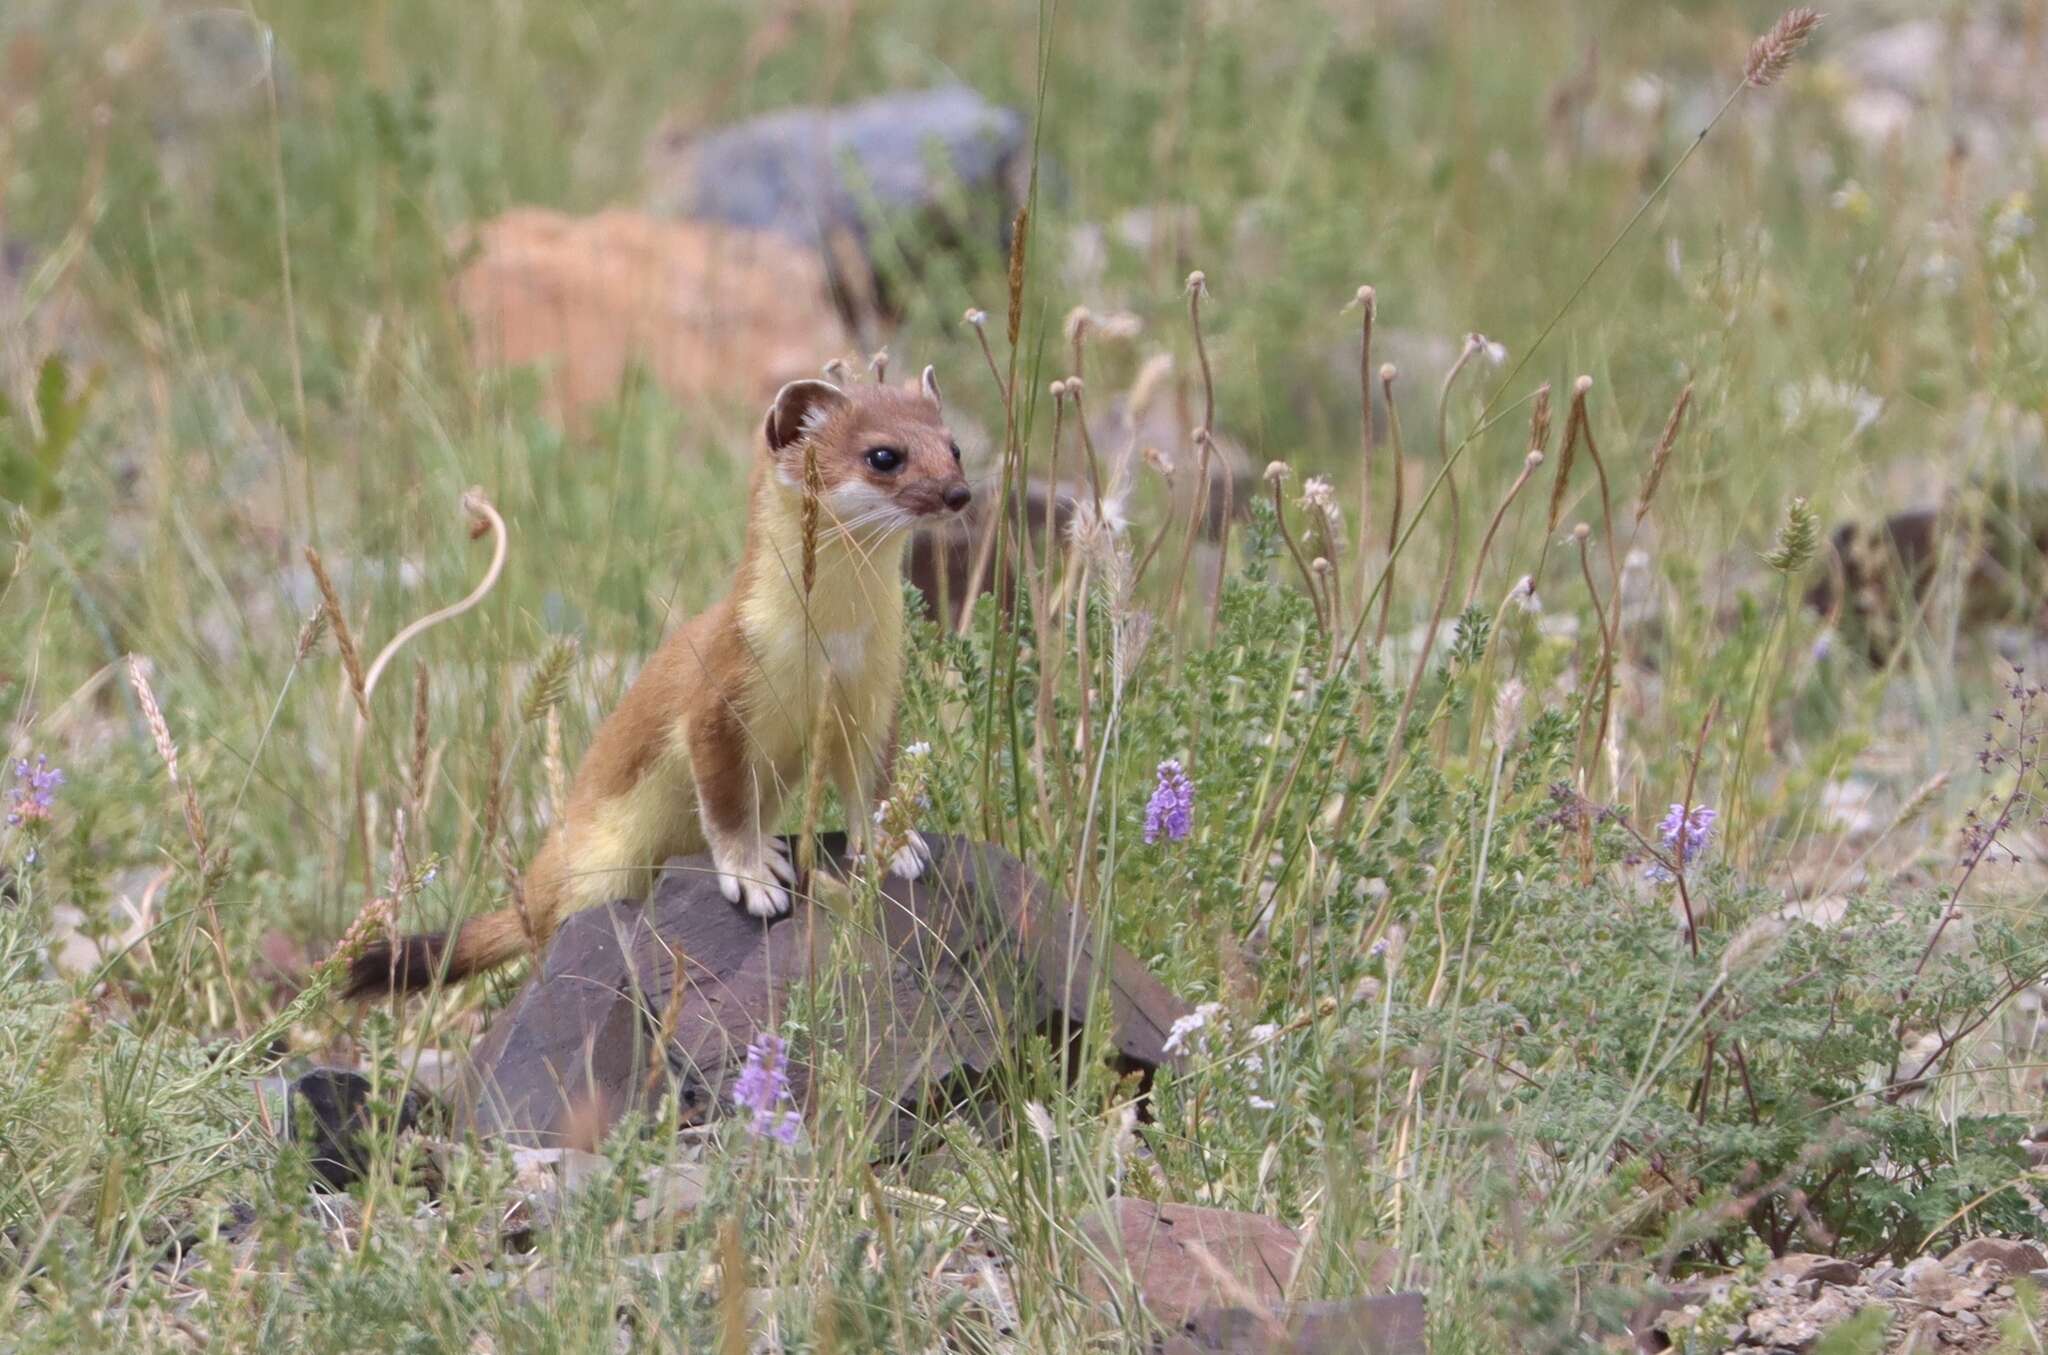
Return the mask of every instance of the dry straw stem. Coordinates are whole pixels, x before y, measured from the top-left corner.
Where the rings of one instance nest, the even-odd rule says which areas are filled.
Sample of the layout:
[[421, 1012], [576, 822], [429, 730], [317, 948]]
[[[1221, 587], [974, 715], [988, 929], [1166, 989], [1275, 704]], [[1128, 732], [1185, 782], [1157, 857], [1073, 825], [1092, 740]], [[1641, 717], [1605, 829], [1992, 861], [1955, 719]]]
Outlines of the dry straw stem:
[[1550, 423], [1550, 386], [1545, 382], [1535, 394], [1529, 447], [1523, 467], [1496, 511], [1481, 542], [1471, 580], [1464, 599], [1464, 607], [1470, 607], [1475, 599], [1484, 567], [1494, 541], [1507, 512], [1523, 488], [1544, 462]]
[[[1106, 526], [1107, 521], [1100, 468], [1085, 414], [1084, 399], [1085, 387], [1081, 376], [1075, 375], [1066, 382], [1067, 396], [1074, 403], [1076, 427], [1082, 444], [1089, 484], [1098, 526]], [[1081, 352], [1078, 339], [1075, 346], [1077, 364]]]
[[1359, 535], [1360, 599], [1364, 598], [1370, 581], [1371, 553], [1368, 548], [1371, 526], [1371, 481], [1374, 468], [1375, 434], [1373, 411], [1372, 339], [1376, 312], [1376, 289], [1367, 284], [1358, 289], [1354, 300], [1361, 313], [1361, 343], [1359, 373], [1361, 401], [1361, 461], [1359, 479]]
[[1574, 385], [1574, 411], [1579, 417], [1580, 429], [1588, 455], [1594, 467], [1600, 491], [1602, 510], [1602, 532], [1609, 564], [1610, 583], [1619, 588], [1619, 570], [1610, 485], [1588, 416], [1582, 410], [1583, 403], [1592, 386], [1591, 378], [1582, 375]]
[[1268, 464], [1263, 477], [1271, 490], [1277, 528], [1287, 549], [1299, 572], [1314, 609], [1318, 627], [1328, 635], [1333, 621], [1326, 615], [1323, 601], [1315, 576], [1288, 526], [1282, 489], [1291, 472], [1285, 462], [1276, 460]]
[[[1381, 365], [1378, 373], [1388, 415], [1392, 464], [1392, 490], [1388, 538], [1388, 555], [1377, 586], [1380, 593], [1380, 609], [1375, 639], [1375, 651], [1384, 645], [1388, 633], [1391, 601], [1395, 588], [1395, 572], [1401, 538], [1405, 472], [1405, 456], [1401, 428], [1392, 389], [1399, 373], [1393, 363]], [[1363, 629], [1364, 609], [1369, 607], [1370, 594], [1361, 602], [1362, 610], [1358, 628]]]
[[[1215, 420], [1215, 391], [1212, 370], [1200, 321], [1199, 302], [1207, 293], [1205, 275], [1198, 271], [1190, 274], [1188, 283], [1191, 327], [1201, 375], [1204, 401], [1205, 462], [1213, 451]], [[1213, 633], [1220, 616], [1221, 597], [1228, 570], [1230, 544], [1234, 515], [1234, 477], [1227, 468], [1221, 478], [1222, 496], [1217, 551], [1218, 564], [1209, 603], [1209, 626]], [[1205, 503], [1211, 484], [1211, 476], [1205, 463], [1202, 492]]]
[[1447, 432], [1448, 405], [1450, 394], [1461, 372], [1484, 347], [1478, 335], [1469, 333], [1459, 357], [1447, 373], [1440, 388], [1437, 409], [1438, 446], [1445, 463], [1440, 479], [1449, 497], [1448, 538], [1444, 545], [1444, 563], [1441, 581], [1406, 694], [1395, 725], [1392, 746], [1399, 747], [1419, 692], [1455, 581], [1461, 532], [1462, 503], [1452, 470]]
[[[1590, 760], [1597, 759], [1598, 750], [1605, 745], [1610, 721], [1613, 676], [1616, 670], [1616, 634], [1609, 621], [1607, 610], [1597, 591], [1590, 565], [1588, 546], [1590, 527], [1582, 522], [1575, 526], [1573, 535], [1589, 600], [1592, 606], [1601, 644], [1601, 657], [1593, 678], [1593, 685], [1599, 691], [1600, 717], [1592, 748], [1587, 755]], [[1586, 705], [1581, 704], [1580, 739], [1584, 736]], [[1617, 577], [1613, 582], [1618, 593], [1620, 583]]]
[[1071, 348], [1074, 379], [1079, 380], [1085, 377], [1085, 344], [1087, 332], [1092, 322], [1092, 316], [1087, 307], [1077, 305], [1068, 313], [1063, 326], [1065, 336]]
[[987, 314], [979, 308], [968, 308], [962, 321], [973, 329], [1004, 410], [1004, 460], [1000, 472], [1002, 492], [994, 508], [982, 508], [983, 524], [955, 622], [956, 634], [964, 635], [970, 626], [981, 580], [986, 576], [994, 557], [999, 526], [1008, 507], [1014, 461], [1013, 433], [1015, 428], [1013, 392], [993, 354], [986, 331]]
[[[1213, 482], [1212, 472], [1215, 405], [1213, 377], [1201, 325], [1200, 302], [1207, 293], [1205, 272], [1197, 270], [1190, 272], [1185, 283], [1191, 330], [1202, 380], [1204, 399], [1204, 416], [1201, 424], [1191, 436], [1199, 452], [1196, 479], [1179, 569], [1167, 610], [1178, 619], [1195, 544], [1206, 515]], [[1230, 478], [1226, 473], [1223, 523], [1219, 546], [1218, 599], [1228, 556], [1230, 515]]]
[[[1152, 562], [1169, 533], [1171, 526], [1170, 520], [1162, 520], [1137, 562], [1133, 577], [1133, 591], [1140, 586]], [[1164, 483], [1166, 501], [1171, 504], [1175, 470], [1172, 460], [1156, 447], [1147, 447], [1143, 454], [1144, 463], [1159, 475]]]

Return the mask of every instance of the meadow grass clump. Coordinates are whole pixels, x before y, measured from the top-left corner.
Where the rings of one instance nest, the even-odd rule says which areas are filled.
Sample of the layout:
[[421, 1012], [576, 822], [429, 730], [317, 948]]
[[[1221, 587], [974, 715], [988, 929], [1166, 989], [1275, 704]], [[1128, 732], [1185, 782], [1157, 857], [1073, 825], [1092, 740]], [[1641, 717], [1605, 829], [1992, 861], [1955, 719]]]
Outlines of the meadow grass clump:
[[[0, 806], [0, 1298], [9, 1348], [551, 1349], [1143, 1350], [1159, 1335], [1083, 1222], [1119, 1196], [1256, 1211], [1300, 1230], [1294, 1298], [1426, 1289], [1435, 1351], [1586, 1349], [1664, 1280], [1747, 1278], [1788, 1250], [1904, 1261], [1973, 1233], [2044, 1234], [2021, 1138], [2039, 1095], [2041, 708], [2023, 567], [2000, 574], [1999, 631], [1961, 624], [1977, 556], [1940, 531], [1926, 573], [1816, 612], [1808, 587], [1848, 575], [1832, 530], [1918, 503], [1982, 522], [1994, 557], [2024, 564], [2048, 350], [2034, 162], [1957, 152], [1933, 116], [1867, 144], [1855, 48], [1879, 18], [1790, 12], [1746, 50], [1756, 14], [1713, 0], [1644, 23], [1616, 0], [1454, 18], [1384, 6], [948, 6], [925, 0], [763, 17], [737, 7], [285, 4], [234, 24], [260, 40], [253, 84], [180, 75], [202, 14], [26, 3], [0, 14]], [[675, 1104], [555, 1164], [398, 1121], [480, 1038], [520, 975], [358, 1011], [332, 994], [372, 941], [510, 903], [589, 735], [663, 631], [716, 598], [740, 550], [755, 400], [676, 401], [638, 376], [574, 428], [548, 420], [542, 374], [479, 371], [451, 292], [461, 227], [528, 201], [579, 211], [643, 198], [648, 131], [929, 82], [940, 69], [1034, 114], [1033, 191], [1002, 244], [876, 235], [900, 315], [870, 371], [938, 364], [950, 411], [986, 432], [971, 574], [1010, 581], [912, 625], [889, 836], [952, 831], [1006, 846], [1189, 1003], [1172, 1067], [1142, 1097], [1091, 1018], [1082, 1048], [1014, 1029], [975, 1095], [918, 1116], [909, 1153], [883, 1152], [843, 983], [800, 993], [755, 1051], [742, 1114], [685, 1125]], [[370, 1085], [361, 1182], [325, 1191], [286, 1082], [318, 1065], [358, 1068]], [[1179, 432], [1110, 444], [1102, 417], [1158, 402]], [[1064, 499], [1037, 531], [1016, 510], [1039, 481]], [[866, 954], [849, 925], [826, 969], [838, 981]], [[800, 826], [831, 828], [840, 810], [819, 781]], [[1834, 642], [1862, 614], [1889, 644]]]

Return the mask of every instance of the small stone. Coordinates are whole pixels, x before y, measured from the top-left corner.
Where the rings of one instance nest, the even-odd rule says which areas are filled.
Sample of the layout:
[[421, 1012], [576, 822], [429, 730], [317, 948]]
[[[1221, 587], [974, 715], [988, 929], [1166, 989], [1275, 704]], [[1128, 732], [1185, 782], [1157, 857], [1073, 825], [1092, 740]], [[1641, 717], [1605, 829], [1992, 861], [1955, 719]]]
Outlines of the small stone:
[[1863, 1276], [1863, 1272], [1854, 1262], [1845, 1258], [1823, 1258], [1805, 1271], [1803, 1278], [1808, 1281], [1831, 1285], [1855, 1285]]
[[1791, 1252], [1775, 1258], [1766, 1265], [1763, 1278], [1767, 1284], [1775, 1280], [1795, 1282], [1806, 1278], [1813, 1269], [1829, 1260], [1825, 1255], [1816, 1253]]
[[1903, 1279], [1906, 1290], [1915, 1298], [1930, 1305], [1939, 1304], [1950, 1297], [1956, 1286], [1956, 1276], [1936, 1258], [1923, 1256], [1916, 1259], [1905, 1268]]
[[1940, 1317], [1933, 1313], [1923, 1313], [1911, 1324], [1905, 1339], [1898, 1348], [1897, 1355], [1934, 1355], [1942, 1345], [1942, 1323]]
[[2011, 1239], [1979, 1237], [1965, 1242], [1952, 1251], [1945, 1259], [1946, 1266], [1959, 1273], [1978, 1263], [1989, 1262], [1998, 1265], [2006, 1275], [2014, 1275], [2048, 1267], [2048, 1256], [2030, 1243]]

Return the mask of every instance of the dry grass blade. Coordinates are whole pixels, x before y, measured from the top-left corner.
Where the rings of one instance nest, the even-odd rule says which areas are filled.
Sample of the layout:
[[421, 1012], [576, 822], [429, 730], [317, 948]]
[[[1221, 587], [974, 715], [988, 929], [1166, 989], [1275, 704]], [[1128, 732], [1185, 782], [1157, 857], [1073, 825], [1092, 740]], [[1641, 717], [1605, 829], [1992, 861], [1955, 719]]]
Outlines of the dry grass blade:
[[1745, 66], [1745, 82], [1749, 87], [1764, 88], [1779, 79], [1825, 17], [1811, 7], [1801, 6], [1788, 11], [1765, 33], [1752, 44]]
[[1013, 221], [1007, 272], [1008, 311], [1007, 316], [1007, 338], [1012, 349], [1016, 349], [1021, 333], [1021, 322], [1030, 209], [1028, 204], [1019, 209]]
[[307, 546], [303, 553], [321, 595], [326, 616], [333, 629], [353, 697], [361, 715], [367, 719], [368, 709], [363, 672], [359, 654], [336, 588], [317, 549]]
[[717, 1241], [719, 1272], [718, 1304], [720, 1329], [719, 1347], [720, 1355], [745, 1355], [752, 1347], [747, 1298], [747, 1266], [737, 1219], [729, 1217], [720, 1222]]
[[1570, 408], [1548, 508], [1546, 531], [1554, 533], [1557, 529], [1561, 519], [1571, 473], [1576, 459], [1578, 443], [1585, 419], [1584, 397], [1586, 390], [1590, 388], [1590, 378], [1582, 376], [1575, 385], [1574, 395]]
[[145, 723], [150, 731], [155, 748], [167, 769], [170, 780], [176, 785], [180, 779], [177, 752], [160, 705], [138, 656], [132, 654], [126, 657], [126, 674], [142, 711]]
[[1375, 446], [1375, 434], [1373, 420], [1373, 370], [1371, 358], [1374, 321], [1376, 317], [1376, 290], [1370, 285], [1358, 288], [1355, 300], [1361, 312], [1361, 344], [1359, 374], [1361, 409], [1361, 454], [1359, 498], [1359, 541], [1360, 599], [1364, 598], [1370, 585], [1371, 486]]
[[415, 668], [413, 738], [408, 774], [408, 786], [412, 815], [415, 821], [419, 818], [426, 793], [429, 759], [429, 707], [430, 689], [429, 674], [425, 663], [416, 661]]
[[1634, 518], [1638, 524], [1645, 515], [1660, 485], [1693, 394], [1693, 385], [1689, 381], [1679, 394], [1663, 431], [1652, 452], [1649, 468], [1639, 495]]

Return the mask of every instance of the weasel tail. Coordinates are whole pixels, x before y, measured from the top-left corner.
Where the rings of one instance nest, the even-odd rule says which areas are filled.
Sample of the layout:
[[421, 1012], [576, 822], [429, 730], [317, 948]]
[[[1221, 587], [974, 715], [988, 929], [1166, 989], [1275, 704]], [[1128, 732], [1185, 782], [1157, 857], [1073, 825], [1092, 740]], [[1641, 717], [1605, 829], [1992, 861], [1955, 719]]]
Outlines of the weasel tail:
[[[848, 838], [856, 853], [872, 845], [875, 809], [888, 792], [905, 635], [901, 565], [907, 533], [922, 520], [959, 512], [971, 498], [930, 367], [915, 388], [798, 381], [779, 391], [765, 419], [765, 448], [752, 478], [745, 551], [729, 594], [668, 636], [596, 733], [557, 819], [518, 885], [516, 904], [465, 920], [452, 934], [418, 934], [370, 944], [352, 962], [344, 994], [355, 997], [465, 980], [539, 949], [569, 913], [617, 899], [646, 897], [661, 863], [673, 856], [708, 852], [724, 898], [765, 920], [787, 913], [796, 879], [787, 850], [772, 833], [786, 793], [803, 784], [804, 768], [819, 757], [849, 815]], [[889, 867], [914, 879], [930, 859], [915, 834]]]

